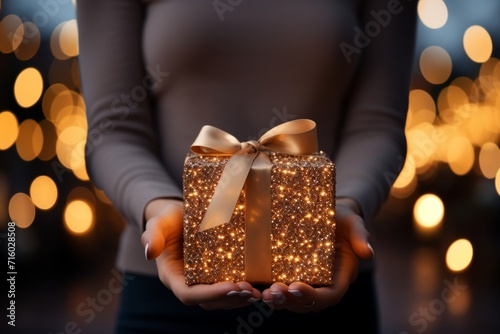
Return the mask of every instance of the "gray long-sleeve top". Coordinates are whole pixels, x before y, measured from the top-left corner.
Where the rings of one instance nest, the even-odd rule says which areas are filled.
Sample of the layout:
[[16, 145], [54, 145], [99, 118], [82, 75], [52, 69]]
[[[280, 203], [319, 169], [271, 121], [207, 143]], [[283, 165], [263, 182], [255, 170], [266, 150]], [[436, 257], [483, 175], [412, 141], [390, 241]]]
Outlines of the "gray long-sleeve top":
[[164, 197], [182, 198], [182, 169], [185, 156], [202, 126], [208, 123], [230, 133], [242, 141], [256, 139], [271, 127], [291, 119], [308, 118], [317, 122], [319, 147], [329, 155], [336, 164], [336, 192], [338, 197], [351, 197], [358, 203], [367, 222], [371, 221], [385, 200], [406, 154], [405, 125], [416, 29], [416, 1], [404, 0], [249, 0], [227, 1], [183, 0], [86, 0], [77, 2], [81, 83], [88, 117], [87, 168], [92, 182], [106, 193], [118, 210], [129, 223], [122, 237], [118, 262], [121, 268], [146, 273], [156, 273], [154, 262], [145, 261], [140, 239], [143, 229], [145, 205], [153, 199]]

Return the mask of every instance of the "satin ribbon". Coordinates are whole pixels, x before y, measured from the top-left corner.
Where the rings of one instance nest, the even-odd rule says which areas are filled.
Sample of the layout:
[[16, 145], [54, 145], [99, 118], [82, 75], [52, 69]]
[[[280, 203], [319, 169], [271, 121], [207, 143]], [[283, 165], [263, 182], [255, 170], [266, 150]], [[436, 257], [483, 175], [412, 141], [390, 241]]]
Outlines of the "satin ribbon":
[[235, 137], [224, 131], [209, 125], [204, 126], [191, 146], [191, 150], [194, 154], [216, 156], [230, 156], [225, 166], [213, 196], [202, 221], [199, 227], [200, 232], [229, 222], [231, 218], [243, 187], [245, 187], [246, 198], [245, 247], [245, 263], [246, 281], [266, 283], [271, 282], [271, 172], [272, 164], [266, 151], [276, 152], [291, 155], [309, 155], [317, 153], [318, 149], [316, 127], [315, 121], [306, 119], [298, 119], [281, 124], [269, 130], [256, 141], [239, 142]]

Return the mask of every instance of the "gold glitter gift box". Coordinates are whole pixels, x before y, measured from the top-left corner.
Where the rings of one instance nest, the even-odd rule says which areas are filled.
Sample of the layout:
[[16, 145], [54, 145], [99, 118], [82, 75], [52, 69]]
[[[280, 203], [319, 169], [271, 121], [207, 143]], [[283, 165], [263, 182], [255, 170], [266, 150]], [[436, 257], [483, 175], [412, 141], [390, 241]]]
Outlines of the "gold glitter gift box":
[[202, 283], [208, 284], [223, 281], [246, 281], [256, 284], [270, 284], [274, 282], [290, 283], [300, 281], [315, 286], [327, 286], [333, 284], [335, 228], [335, 165], [327, 156], [318, 151], [315, 124], [312, 120], [295, 120], [280, 125], [270, 130], [257, 141], [240, 143], [234, 136], [214, 127], [204, 125], [185, 160], [183, 178], [184, 206], [184, 258], [186, 283], [190, 285]]

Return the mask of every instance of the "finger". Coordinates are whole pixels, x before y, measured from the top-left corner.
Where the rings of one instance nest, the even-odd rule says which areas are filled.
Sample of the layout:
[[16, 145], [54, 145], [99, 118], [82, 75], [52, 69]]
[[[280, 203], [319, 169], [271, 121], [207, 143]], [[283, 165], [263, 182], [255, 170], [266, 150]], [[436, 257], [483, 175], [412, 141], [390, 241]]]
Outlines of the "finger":
[[260, 299], [260, 292], [252, 287], [250, 284], [242, 284], [230, 282], [223, 282], [207, 285], [209, 284], [200, 284], [189, 286], [179, 280], [180, 281], [172, 283], [172, 289], [175, 295], [186, 305], [199, 305], [206, 310], [223, 309], [229, 309], [247, 306], [251, 303]]
[[251, 291], [252, 293], [249, 297], [248, 303], [249, 302], [254, 302], [261, 299], [262, 297], [262, 293], [257, 289], [253, 287], [250, 283], [246, 282], [239, 282], [237, 283], [236, 283], [239, 287], [241, 291]]
[[288, 293], [288, 286], [280, 282], [276, 282], [278, 283], [273, 283], [270, 287], [262, 291], [262, 300], [267, 303], [273, 305], [275, 309], [279, 310], [280, 309], [284, 309], [286, 306], [287, 297]]
[[361, 217], [357, 216], [350, 216], [349, 218], [351, 221], [348, 237], [351, 244], [352, 248], [356, 254], [361, 258], [365, 259], [369, 259], [373, 258], [374, 254], [373, 249], [369, 242], [370, 236], [364, 225], [364, 221]]
[[327, 306], [325, 301], [318, 300], [318, 296], [315, 289], [311, 286], [307, 284], [300, 282], [295, 282], [289, 285], [288, 291], [293, 301], [286, 307], [290, 310], [299, 313], [305, 313], [322, 309]]
[[237, 290], [231, 290], [219, 299], [215, 299], [204, 303], [200, 303], [199, 305], [206, 310], [223, 309], [227, 310], [230, 309], [245, 307], [255, 302], [259, 301], [261, 296], [260, 291], [251, 287], [249, 289]]

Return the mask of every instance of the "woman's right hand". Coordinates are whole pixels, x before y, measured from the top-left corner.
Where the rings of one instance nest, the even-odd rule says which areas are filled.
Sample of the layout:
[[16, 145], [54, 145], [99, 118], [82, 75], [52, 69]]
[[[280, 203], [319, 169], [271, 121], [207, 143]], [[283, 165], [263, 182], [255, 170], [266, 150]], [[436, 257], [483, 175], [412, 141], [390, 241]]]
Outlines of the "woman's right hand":
[[145, 213], [146, 223], [141, 239], [142, 244], [145, 248], [145, 257], [150, 260], [155, 259], [158, 271], [159, 278], [164, 285], [173, 292], [180, 301], [186, 305], [199, 305], [206, 310], [225, 309], [231, 309], [243, 307], [261, 298], [261, 292], [254, 288], [247, 282], [223, 282], [212, 284], [187, 285], [185, 282], [183, 252], [183, 204], [180, 200], [170, 199], [157, 199], [152, 201], [147, 205]]

